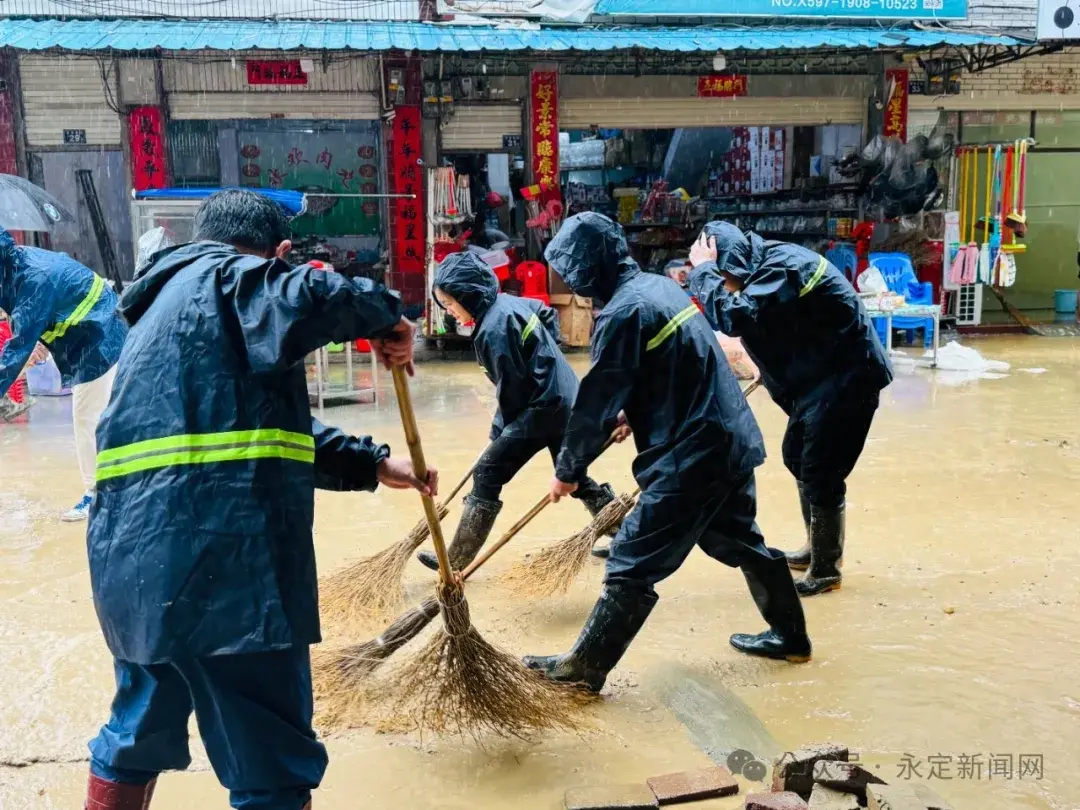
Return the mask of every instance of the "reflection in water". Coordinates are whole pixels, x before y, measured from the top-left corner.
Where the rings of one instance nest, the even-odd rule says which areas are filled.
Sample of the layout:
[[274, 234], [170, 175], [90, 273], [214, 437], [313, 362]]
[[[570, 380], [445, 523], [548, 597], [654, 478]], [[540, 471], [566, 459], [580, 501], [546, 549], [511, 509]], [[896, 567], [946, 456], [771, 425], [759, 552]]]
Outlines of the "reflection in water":
[[[532, 745], [493, 743], [484, 750], [457, 740], [435, 741], [360, 732], [330, 742], [332, 764], [317, 800], [319, 808], [498, 808], [553, 809], [569, 787], [630, 780], [709, 764], [705, 749], [727, 740], [773, 741], [784, 749], [828, 738], [851, 745], [886, 779], [898, 779], [906, 755], [923, 762], [921, 779], [929, 779], [928, 757], [947, 757], [952, 770], [931, 780], [934, 788], [961, 808], [1065, 808], [1080, 805], [1074, 762], [1080, 754], [1080, 675], [1073, 664], [1080, 569], [1076, 500], [1080, 487], [1080, 344], [1068, 339], [1013, 338], [979, 341], [982, 354], [1011, 363], [1009, 376], [950, 385], [930, 372], [902, 366], [897, 381], [887, 390], [863, 460], [850, 481], [848, 546], [843, 590], [805, 602], [816, 652], [813, 663], [797, 667], [740, 657], [726, 645], [729, 632], [755, 628], [760, 623], [740, 575], [698, 554], [659, 588], [662, 600], [610, 682], [610, 697], [596, 712], [599, 729], [588, 738], [554, 735]], [[85, 775], [85, 742], [107, 715], [113, 676], [89, 598], [83, 529], [55, 520], [79, 489], [67, 400], [40, 400], [27, 424], [0, 426], [0, 711], [0, 807], [76, 807]], [[595, 597], [603, 568], [592, 562], [567, 598], [523, 603], [498, 585], [495, 576], [522, 555], [582, 528], [587, 517], [579, 505], [570, 500], [547, 510], [469, 583], [473, 620], [485, 637], [521, 654], [561, 651], [571, 643]], [[413, 390], [427, 454], [451, 481], [469, 466], [486, 441], [494, 391], [474, 362], [421, 365]], [[319, 493], [315, 536], [323, 572], [402, 537], [421, 515], [415, 495], [384, 490], [374, 495]], [[751, 397], [771, 454], [759, 477], [760, 523], [771, 544], [791, 549], [803, 534], [794, 486], [779, 457], [784, 416], [762, 390]], [[223, 792], [199, 755], [200, 772], [163, 778], [153, 806], [165, 810], [226, 805]], [[376, 436], [406, 452], [392, 391], [384, 390], [379, 406], [327, 408], [326, 421]], [[543, 453], [507, 488], [496, 534], [510, 526], [543, 493], [551, 474], [550, 459]], [[961, 778], [960, 757], [1042, 754], [1043, 778]], [[632, 447], [616, 447], [596, 464], [595, 476], [627, 491]], [[713, 735], [684, 706], [725, 706]], [[417, 564], [407, 571], [410, 599], [427, 595], [431, 576]], [[681, 670], [694, 702], [676, 701]], [[588, 360], [579, 354], [571, 362], [582, 373]], [[734, 798], [707, 807], [741, 807]], [[1045, 374], [1018, 374], [1023, 368], [1046, 368]], [[45, 762], [16, 770], [11, 763]]]

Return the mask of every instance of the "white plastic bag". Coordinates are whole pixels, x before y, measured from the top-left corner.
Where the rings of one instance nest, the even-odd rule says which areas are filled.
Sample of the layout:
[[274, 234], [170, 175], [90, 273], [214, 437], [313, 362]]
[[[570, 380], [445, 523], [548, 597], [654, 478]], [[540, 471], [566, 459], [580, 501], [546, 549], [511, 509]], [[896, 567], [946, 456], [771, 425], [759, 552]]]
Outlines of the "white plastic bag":
[[744, 380], [755, 380], [759, 375], [758, 368], [744, 348], [740, 339], [730, 337], [720, 332], [716, 332], [716, 336], [737, 379]]
[[147, 231], [138, 240], [138, 254], [135, 269], [135, 276], [139, 275], [148, 265], [155, 254], [176, 244], [165, 228], [160, 226]]

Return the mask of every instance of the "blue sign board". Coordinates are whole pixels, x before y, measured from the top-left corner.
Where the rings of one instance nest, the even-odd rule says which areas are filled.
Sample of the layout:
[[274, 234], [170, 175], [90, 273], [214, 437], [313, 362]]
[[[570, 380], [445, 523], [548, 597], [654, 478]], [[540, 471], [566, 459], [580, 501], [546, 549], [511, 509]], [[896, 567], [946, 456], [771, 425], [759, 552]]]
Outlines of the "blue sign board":
[[595, 12], [600, 15], [619, 16], [740, 17], [780, 17], [826, 19], [848, 18], [853, 19], [940, 20], [965, 19], [967, 14], [967, 0], [725, 0], [721, 2], [714, 0], [599, 0]]

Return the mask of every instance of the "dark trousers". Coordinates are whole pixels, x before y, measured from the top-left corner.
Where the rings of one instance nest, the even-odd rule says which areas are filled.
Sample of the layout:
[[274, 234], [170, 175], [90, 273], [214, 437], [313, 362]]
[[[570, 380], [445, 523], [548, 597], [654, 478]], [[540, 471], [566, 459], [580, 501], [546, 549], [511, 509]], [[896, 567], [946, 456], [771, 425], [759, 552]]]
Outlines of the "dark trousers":
[[[499, 499], [502, 490], [535, 454], [544, 450], [548, 450], [554, 463], [561, 448], [562, 436], [550, 437], [521, 437], [504, 435], [493, 440], [477, 463], [474, 471], [472, 495], [494, 501]], [[596, 482], [586, 475], [572, 497], [581, 498], [601, 489]]]
[[750, 473], [737, 480], [716, 482], [706, 490], [687, 492], [668, 490], [660, 482], [646, 488], [641, 494], [635, 507], [627, 517], [611, 545], [604, 583], [619, 584], [653, 593], [653, 586], [676, 571], [696, 544], [711, 557], [731, 567], [754, 569], [782, 556], [782, 552], [768, 548], [756, 522], [756, 490], [754, 473]]
[[162, 772], [189, 767], [188, 722], [193, 711], [209, 758], [219, 782], [230, 791], [231, 807], [264, 810], [300, 810], [320, 783], [328, 761], [324, 746], [318, 741], [311, 726], [313, 707], [309, 649], [305, 646], [272, 652], [219, 656], [144, 666], [118, 660], [114, 662], [117, 689], [108, 723], [90, 743], [92, 773], [106, 780], [131, 784], [145, 784]]
[[804, 491], [811, 504], [822, 509], [834, 509], [844, 504], [846, 495], [846, 481], [859, 459], [879, 403], [879, 390], [855, 385], [836, 388], [822, 395], [808, 396], [796, 402], [789, 412], [789, 420], [782, 446], [784, 464], [804, 487]]

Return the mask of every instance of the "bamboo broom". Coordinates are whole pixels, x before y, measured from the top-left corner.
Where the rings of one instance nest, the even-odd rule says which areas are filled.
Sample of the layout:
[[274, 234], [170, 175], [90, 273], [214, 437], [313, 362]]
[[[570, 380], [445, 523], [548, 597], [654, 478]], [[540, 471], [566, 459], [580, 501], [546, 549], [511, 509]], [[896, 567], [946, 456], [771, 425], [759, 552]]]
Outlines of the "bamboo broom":
[[[439, 613], [439, 602], [433, 595], [395, 619], [376, 639], [315, 655], [314, 663], [317, 695], [331, 695], [340, 688], [335, 684], [347, 684], [374, 671], [395, 652], [418, 636]], [[467, 580], [538, 515], [552, 500], [546, 495], [524, 515], [498, 540], [461, 573], [462, 583]]]
[[[532, 558], [514, 566], [502, 577], [503, 582], [512, 587], [515, 592], [528, 597], [543, 598], [566, 593], [585, 564], [597, 539], [619, 526], [632, 509], [640, 489], [636, 488], [629, 494], [620, 496], [610, 503], [582, 530], [548, 547]], [[761, 384], [760, 376], [744, 390], [744, 397], [748, 398]]]
[[[320, 584], [320, 613], [325, 622], [342, 626], [364, 625], [390, 617], [402, 606], [405, 597], [403, 579], [406, 566], [416, 550], [431, 534], [425, 517], [403, 539], [376, 554], [354, 561], [332, 574]], [[448, 514], [449, 506], [455, 497], [471, 478], [475, 467], [475, 463], [438, 507], [438, 516], [440, 520]]]
[[[444, 624], [413, 657], [389, 673], [376, 699], [411, 726], [435, 732], [452, 731], [478, 738], [486, 732], [505, 737], [527, 738], [541, 729], [577, 729], [583, 725], [577, 709], [589, 701], [575, 687], [553, 682], [526, 667], [515, 657], [491, 645], [473, 628], [461, 580], [451, 568], [434, 501], [430, 496], [421, 495], [439, 568], [439, 580], [436, 594]], [[400, 413], [416, 477], [426, 480], [427, 470], [404, 369], [396, 366], [392, 371]]]

